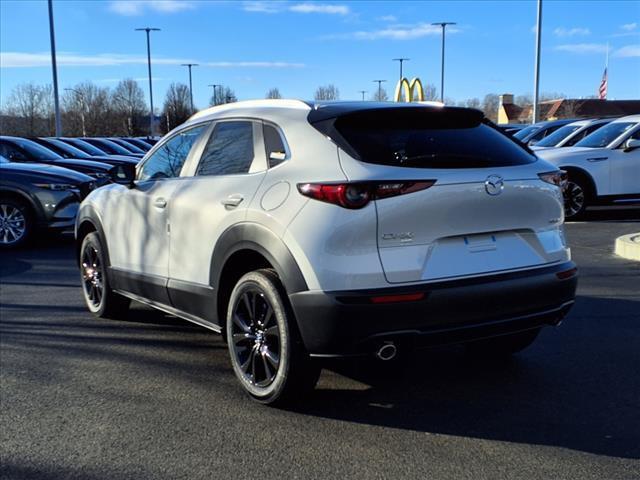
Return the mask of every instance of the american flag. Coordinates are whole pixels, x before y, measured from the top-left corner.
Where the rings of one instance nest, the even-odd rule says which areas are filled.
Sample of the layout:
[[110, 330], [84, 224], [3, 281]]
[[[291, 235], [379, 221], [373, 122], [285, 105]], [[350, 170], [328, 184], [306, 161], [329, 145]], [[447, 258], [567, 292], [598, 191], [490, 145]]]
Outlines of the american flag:
[[607, 68], [605, 68], [600, 86], [599, 87], [599, 99], [604, 100], [606, 100], [607, 96], [608, 79], [607, 78]]

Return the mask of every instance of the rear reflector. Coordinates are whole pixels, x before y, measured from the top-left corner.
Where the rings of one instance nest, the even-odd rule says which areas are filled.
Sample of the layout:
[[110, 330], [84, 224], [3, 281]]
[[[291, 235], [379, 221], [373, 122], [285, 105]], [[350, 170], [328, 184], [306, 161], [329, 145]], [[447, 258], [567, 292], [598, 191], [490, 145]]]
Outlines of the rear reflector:
[[577, 269], [575, 266], [574, 268], [556, 273], [557, 278], [561, 280], [569, 278], [576, 275], [577, 273]]
[[421, 292], [420, 293], [404, 294], [394, 295], [390, 295], [371, 297], [371, 302], [377, 304], [387, 303], [408, 302], [422, 300], [426, 294]]

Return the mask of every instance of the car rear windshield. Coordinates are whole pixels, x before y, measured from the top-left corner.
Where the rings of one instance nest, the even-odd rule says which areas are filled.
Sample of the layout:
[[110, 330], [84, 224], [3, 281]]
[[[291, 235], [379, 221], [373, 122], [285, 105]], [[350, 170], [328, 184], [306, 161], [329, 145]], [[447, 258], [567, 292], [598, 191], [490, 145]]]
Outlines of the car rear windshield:
[[373, 111], [361, 111], [335, 119], [333, 127], [338, 135], [329, 135], [350, 155], [363, 162], [390, 166], [412, 168], [484, 168], [527, 164], [536, 161], [535, 156], [496, 128], [484, 122], [480, 112], [460, 109], [406, 109], [398, 108]]

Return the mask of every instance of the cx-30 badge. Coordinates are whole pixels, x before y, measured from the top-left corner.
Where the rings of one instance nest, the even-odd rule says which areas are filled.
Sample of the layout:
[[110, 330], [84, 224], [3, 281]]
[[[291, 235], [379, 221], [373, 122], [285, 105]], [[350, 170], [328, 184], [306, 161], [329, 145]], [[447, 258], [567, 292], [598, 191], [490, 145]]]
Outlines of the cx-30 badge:
[[485, 181], [485, 189], [488, 194], [494, 196], [499, 195], [503, 191], [504, 187], [504, 181], [502, 177], [494, 174], [487, 177]]

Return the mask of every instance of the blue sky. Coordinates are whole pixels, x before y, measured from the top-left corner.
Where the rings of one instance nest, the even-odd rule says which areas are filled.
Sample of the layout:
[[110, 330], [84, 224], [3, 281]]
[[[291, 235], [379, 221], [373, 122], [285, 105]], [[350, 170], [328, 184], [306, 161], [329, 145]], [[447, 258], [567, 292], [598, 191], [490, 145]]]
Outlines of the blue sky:
[[[263, 98], [268, 89], [277, 86], [285, 97], [311, 98], [318, 85], [332, 83], [338, 86], [342, 99], [360, 99], [359, 90], [375, 91], [373, 79], [388, 79], [387, 88], [391, 91], [398, 77], [398, 64], [391, 58], [410, 57], [405, 66], [405, 76], [418, 76], [426, 83], [440, 84], [440, 29], [429, 24], [438, 21], [458, 22], [447, 34], [446, 96], [458, 100], [494, 93], [530, 94], [533, 87], [534, 31], [536, 5], [534, 1], [327, 2], [199, 1], [88, 1], [54, 0], [60, 89], [88, 80], [111, 87], [124, 77], [136, 78], [147, 94], [146, 46], [143, 32], [134, 32], [135, 27], [153, 26], [163, 30], [152, 35], [154, 95], [158, 107], [170, 82], [188, 82], [187, 70], [179, 64], [191, 61], [202, 65], [193, 70], [195, 104], [201, 108], [207, 105], [211, 90], [208, 84], [221, 83], [232, 87], [240, 99]], [[541, 91], [562, 92], [574, 97], [596, 94], [609, 45], [609, 99], [640, 99], [640, 1], [543, 1]], [[0, 97], [4, 100], [14, 85], [22, 82], [51, 83], [47, 5], [44, 0], [22, 1], [0, 0]]]

